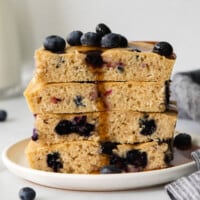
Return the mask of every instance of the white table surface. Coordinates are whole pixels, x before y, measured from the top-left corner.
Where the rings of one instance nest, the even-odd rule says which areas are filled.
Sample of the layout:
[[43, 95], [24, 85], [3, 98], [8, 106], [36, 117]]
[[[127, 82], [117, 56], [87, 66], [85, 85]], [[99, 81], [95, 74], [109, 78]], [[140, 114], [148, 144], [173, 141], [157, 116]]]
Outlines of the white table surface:
[[[131, 200], [129, 199], [136, 200], [170, 200], [164, 189], [164, 185], [159, 186], [141, 189], [125, 191], [109, 192], [86, 192], [76, 191], [62, 190], [50, 188], [31, 183], [16, 176], [9, 172], [3, 164], [0, 157], [0, 199], [7, 200], [13, 200], [18, 199], [18, 192], [21, 187], [29, 186], [34, 188], [37, 193], [37, 200], [65, 200], [63, 199], [84, 200], [88, 199], [97, 200]], [[8, 113], [8, 118], [6, 122], [0, 122], [0, 153], [8, 145], [20, 140], [28, 137], [32, 134], [33, 124], [34, 120], [32, 115], [29, 111], [26, 103], [24, 97], [18, 97], [12, 99], [0, 100], [0, 109], [5, 109]], [[176, 129], [181, 131], [197, 133], [200, 132], [200, 125], [195, 122], [186, 120], [178, 120], [177, 127]]]

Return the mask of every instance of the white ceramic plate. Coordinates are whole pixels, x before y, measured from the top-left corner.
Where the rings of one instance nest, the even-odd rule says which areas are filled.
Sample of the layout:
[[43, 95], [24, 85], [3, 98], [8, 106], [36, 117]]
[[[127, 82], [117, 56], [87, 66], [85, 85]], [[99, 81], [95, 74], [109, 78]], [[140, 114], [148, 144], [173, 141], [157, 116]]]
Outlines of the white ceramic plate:
[[[8, 147], [3, 151], [2, 157], [4, 163], [11, 172], [20, 177], [25, 179], [45, 186], [64, 189], [78, 190], [95, 191], [104, 191], [123, 190], [132, 189], [157, 185], [169, 182], [174, 180], [182, 176], [188, 175], [196, 170], [195, 162], [188, 158], [189, 152], [179, 151], [175, 153], [175, 166], [165, 169], [143, 172], [132, 173], [112, 174], [99, 175], [73, 174], [66, 174], [47, 172], [36, 170], [29, 168], [25, 157], [24, 150], [29, 140], [30, 139], [25, 139], [14, 144]], [[192, 134], [193, 142], [196, 145], [200, 146], [200, 135]]]

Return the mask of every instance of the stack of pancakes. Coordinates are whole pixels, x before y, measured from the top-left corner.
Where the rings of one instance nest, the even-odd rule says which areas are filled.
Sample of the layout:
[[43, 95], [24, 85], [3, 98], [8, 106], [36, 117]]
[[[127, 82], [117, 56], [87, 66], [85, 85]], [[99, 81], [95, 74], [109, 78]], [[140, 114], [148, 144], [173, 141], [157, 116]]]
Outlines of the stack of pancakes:
[[[36, 67], [34, 76], [27, 88], [24, 94], [30, 109], [35, 117], [35, 124], [32, 139], [26, 149], [26, 154], [31, 167], [35, 169], [65, 173], [99, 173], [103, 169], [114, 167], [120, 172], [133, 172], [157, 169], [168, 167], [173, 157], [172, 146], [173, 137], [177, 116], [177, 112], [168, 109], [169, 105], [169, 82], [175, 59], [175, 54], [168, 57], [152, 52], [155, 42], [130, 42], [127, 48], [105, 48], [85, 46], [66, 46], [65, 51], [61, 53], [52, 52], [42, 47], [35, 52], [35, 63]], [[97, 64], [99, 58], [101, 58], [101, 65]]]

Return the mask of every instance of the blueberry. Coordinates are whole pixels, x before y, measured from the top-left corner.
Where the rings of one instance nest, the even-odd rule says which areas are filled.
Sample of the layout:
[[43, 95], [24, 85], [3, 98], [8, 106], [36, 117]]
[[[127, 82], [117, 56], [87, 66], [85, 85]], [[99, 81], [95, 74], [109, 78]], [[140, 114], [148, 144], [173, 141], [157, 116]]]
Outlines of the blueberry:
[[172, 162], [173, 158], [173, 153], [169, 151], [165, 153], [164, 160], [166, 164], [169, 164], [171, 160]]
[[126, 167], [126, 163], [127, 165], [126, 161], [127, 160], [115, 154], [111, 154], [110, 157], [110, 164], [113, 165], [114, 165], [121, 169], [125, 169]]
[[34, 127], [32, 137], [31, 138], [33, 141], [37, 141], [39, 137], [36, 129]]
[[190, 148], [191, 148], [192, 144], [192, 139], [190, 135], [185, 133], [181, 133], [177, 135], [176, 134], [174, 141], [174, 146], [178, 149], [182, 150], [186, 150]]
[[83, 100], [82, 96], [78, 95], [79, 96], [76, 96], [73, 100], [77, 107], [81, 106], [84, 107], [85, 107], [85, 106], [82, 101]]
[[47, 37], [46, 37], [43, 44], [45, 49], [55, 53], [63, 53], [65, 48], [66, 44], [65, 40], [61, 37], [56, 35], [52, 35]]
[[0, 110], [0, 122], [6, 121], [7, 117], [7, 112], [4, 110]]
[[120, 47], [127, 47], [128, 46], [128, 42], [126, 38], [125, 37], [121, 35], [121, 38]]
[[145, 117], [139, 120], [139, 125], [141, 129], [140, 133], [143, 135], [150, 135], [152, 134], [156, 131], [157, 127], [154, 119], [148, 119], [148, 116], [143, 116]]
[[135, 166], [136, 167], [142, 167], [144, 168], [147, 164], [147, 156], [146, 152], [141, 152], [138, 150], [134, 150], [136, 149], [128, 151], [126, 155], [126, 159], [127, 163], [128, 163]]
[[85, 125], [87, 121], [87, 116], [83, 115], [84, 116], [78, 116], [74, 117], [73, 121], [72, 119], [72, 124], [75, 125]]
[[171, 56], [173, 52], [173, 47], [167, 42], [159, 42], [157, 43], [156, 43], [153, 49], [153, 52], [156, 53], [157, 53], [163, 56]]
[[76, 130], [80, 135], [85, 136], [89, 136], [92, 131], [94, 130], [95, 126], [92, 124], [87, 123], [83, 126], [78, 126], [77, 124]]
[[125, 72], [124, 71], [124, 67], [123, 63], [119, 63], [117, 66], [117, 70], [121, 73]]
[[58, 172], [60, 168], [63, 168], [62, 159], [61, 161], [60, 154], [58, 152], [54, 152], [47, 155], [47, 163], [48, 167], [52, 168], [54, 172]]
[[79, 117], [75, 117], [72, 121], [66, 120], [61, 120], [56, 126], [54, 130], [57, 134], [62, 135], [73, 133], [76, 133], [82, 136], [89, 136], [92, 131], [94, 131], [95, 127], [95, 125], [88, 123], [87, 122], [87, 117], [85, 116], [77, 116]]
[[112, 154], [112, 150], [116, 148], [117, 144], [118, 143], [111, 142], [107, 141], [109, 142], [103, 142], [101, 145], [102, 153], [110, 155]]
[[85, 59], [85, 60], [87, 64], [92, 66], [95, 67], [102, 67], [103, 63], [104, 63], [101, 55], [102, 52], [100, 51], [89, 51], [91, 52], [87, 52]]
[[127, 47], [128, 43], [126, 38], [123, 36], [119, 34], [113, 33], [109, 33], [102, 37], [101, 42], [101, 46], [107, 48], [125, 47]]
[[81, 43], [80, 39], [83, 34], [81, 31], [72, 31], [67, 37], [67, 42], [72, 46], [81, 45]]
[[35, 190], [29, 187], [23, 187], [25, 188], [21, 188], [19, 192], [19, 196], [21, 200], [34, 200], [36, 196], [36, 194]]
[[73, 132], [73, 130], [72, 126], [73, 126], [71, 121], [65, 120], [61, 120], [56, 126], [54, 130], [57, 134], [62, 135], [69, 134]]
[[113, 165], [107, 165], [109, 166], [105, 166], [100, 169], [100, 173], [103, 174], [111, 174], [118, 173], [122, 173], [122, 170], [117, 167]]
[[113, 33], [109, 33], [102, 37], [101, 42], [101, 46], [106, 48], [110, 48], [125, 47], [129, 44], [128, 43], [125, 37], [119, 34]]
[[88, 32], [86, 33], [81, 36], [81, 44], [85, 46], [99, 46], [100, 44], [101, 37], [96, 33], [92, 32]]
[[103, 38], [102, 36], [101, 42], [101, 45], [102, 47], [111, 48], [119, 47], [120, 45], [121, 38], [119, 34], [111, 33], [110, 34], [106, 34]]
[[109, 27], [102, 23], [101, 23], [97, 25], [96, 28], [96, 33], [100, 35], [101, 36], [103, 36], [107, 34], [111, 33], [111, 31]]
[[74, 132], [75, 132], [83, 136], [89, 136], [91, 132], [95, 129], [95, 125], [88, 123], [87, 122], [87, 117], [85, 116], [81, 116], [83, 117], [76, 117], [72, 120], [73, 128]]

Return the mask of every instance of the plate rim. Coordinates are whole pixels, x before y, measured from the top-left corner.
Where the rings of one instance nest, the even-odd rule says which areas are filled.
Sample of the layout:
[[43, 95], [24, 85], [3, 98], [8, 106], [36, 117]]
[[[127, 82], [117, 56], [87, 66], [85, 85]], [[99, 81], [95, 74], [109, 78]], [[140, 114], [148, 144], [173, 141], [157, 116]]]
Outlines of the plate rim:
[[[176, 166], [167, 168], [148, 171], [142, 172], [135, 172], [116, 174], [68, 174], [60, 173], [48, 172], [40, 170], [33, 169], [29, 167], [27, 167], [19, 163], [20, 164], [18, 164], [9, 157], [9, 151], [10, 151], [15, 147], [21, 145], [19, 144], [27, 143], [31, 139], [29, 138], [24, 138], [26, 139], [19, 140], [14, 143], [11, 144], [4, 148], [2, 152], [2, 160], [4, 164], [8, 169], [11, 172], [18, 176], [25, 179], [45, 186], [49, 186], [47, 183], [47, 185], [36, 182], [38, 181], [33, 181], [25, 176], [20, 174], [16, 174], [13, 169], [16, 169], [16, 171], [23, 171], [23, 173], [26, 173], [43, 177], [58, 178], [63, 180], [64, 179], [80, 180], [84, 180], [86, 179], [89, 181], [101, 181], [102, 179], [106, 181], [112, 179], [125, 179], [136, 178], [144, 176], [153, 176], [171, 173], [175, 170], [182, 171], [186, 170], [187, 168], [191, 170], [188, 171], [194, 171], [196, 168], [195, 162], [193, 161]], [[72, 188], [73, 189], [78, 190], [97, 191], [101, 191], [120, 190], [119, 188], [115, 189], [94, 189], [84, 188], [78, 189], [75, 187], [76, 188]], [[143, 186], [135, 187], [131, 187], [121, 188], [121, 190], [139, 188]], [[200, 135], [191, 133], [193, 134], [190, 135], [197, 137], [197, 135], [200, 141]], [[72, 189], [68, 188], [59, 187], [57, 188], [66, 189]], [[144, 185], [143, 188], [147, 187], [149, 187]], [[162, 182], [166, 184], [166, 181]], [[156, 185], [155, 183], [151, 186]]]

